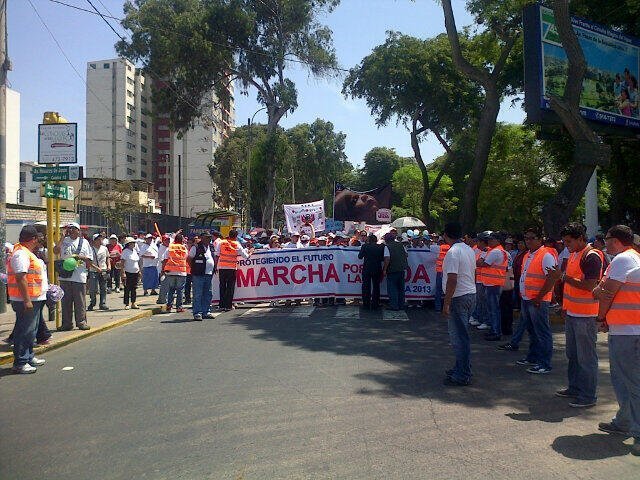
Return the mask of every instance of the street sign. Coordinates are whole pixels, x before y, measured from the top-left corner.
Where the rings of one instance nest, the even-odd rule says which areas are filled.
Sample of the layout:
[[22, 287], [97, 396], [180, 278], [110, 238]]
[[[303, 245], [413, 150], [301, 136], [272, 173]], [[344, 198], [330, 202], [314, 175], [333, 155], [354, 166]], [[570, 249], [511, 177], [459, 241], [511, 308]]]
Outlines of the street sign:
[[44, 183], [44, 197], [51, 198], [55, 198], [65, 200], [74, 200], [74, 187], [65, 185], [59, 184]]
[[82, 178], [81, 171], [82, 167], [75, 165], [58, 165], [54, 166], [50, 166], [32, 167], [32, 178], [34, 182], [47, 181], [67, 181], [78, 180]]
[[63, 123], [59, 124], [42, 124], [38, 125], [38, 164], [73, 164], [77, 163], [77, 123]]

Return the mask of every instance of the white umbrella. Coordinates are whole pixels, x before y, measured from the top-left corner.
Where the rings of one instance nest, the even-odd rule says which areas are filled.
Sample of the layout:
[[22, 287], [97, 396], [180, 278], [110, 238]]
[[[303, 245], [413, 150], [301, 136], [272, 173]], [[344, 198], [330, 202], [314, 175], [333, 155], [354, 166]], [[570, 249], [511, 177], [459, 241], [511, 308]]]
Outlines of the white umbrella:
[[393, 222], [389, 225], [396, 228], [418, 228], [426, 226], [421, 220], [415, 217], [400, 217]]

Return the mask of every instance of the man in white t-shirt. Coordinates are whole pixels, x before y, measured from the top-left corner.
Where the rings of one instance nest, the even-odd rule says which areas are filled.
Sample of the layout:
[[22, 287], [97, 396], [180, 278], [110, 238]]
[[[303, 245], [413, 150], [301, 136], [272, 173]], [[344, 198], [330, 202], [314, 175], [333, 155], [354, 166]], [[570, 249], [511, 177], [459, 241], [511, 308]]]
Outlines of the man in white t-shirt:
[[75, 257], [79, 261], [71, 276], [67, 278], [59, 278], [64, 294], [62, 301], [62, 325], [60, 330], [65, 331], [72, 330], [74, 313], [77, 328], [81, 330], [90, 330], [86, 318], [86, 286], [89, 266], [93, 260], [93, 255], [90, 242], [82, 237], [79, 224], [72, 222], [66, 225], [66, 235], [60, 243], [54, 247], [54, 253], [59, 254], [63, 260], [70, 257]]
[[94, 234], [92, 244], [93, 260], [90, 267], [88, 282], [89, 289], [90, 303], [87, 308], [90, 312], [96, 306], [96, 299], [98, 291], [100, 295], [99, 306], [99, 310], [109, 310], [106, 305], [107, 291], [107, 280], [110, 269], [110, 264], [109, 251], [103, 244], [103, 239], [101, 234]]
[[33, 225], [27, 225], [21, 230], [18, 244], [16, 244], [7, 265], [7, 283], [9, 299], [16, 314], [16, 321], [13, 334], [14, 344], [13, 350], [14, 358], [13, 369], [14, 373], [23, 374], [35, 373], [37, 366], [43, 365], [45, 361], [34, 356], [33, 347], [36, 337], [36, 333], [42, 309], [45, 303], [48, 287], [46, 266], [43, 261], [37, 258], [34, 254], [44, 240]]
[[452, 247], [447, 252], [443, 261], [443, 289], [444, 297], [442, 314], [448, 317], [448, 326], [451, 344], [455, 353], [456, 361], [455, 366], [447, 372], [444, 384], [448, 386], [465, 386], [470, 384], [471, 380], [470, 343], [467, 326], [475, 305], [476, 291], [475, 278], [476, 260], [474, 251], [461, 240], [462, 234], [462, 226], [458, 223], [450, 223], [445, 226], [444, 233], [445, 242]]
[[600, 331], [608, 331], [608, 336], [611, 379], [619, 406], [619, 410], [612, 421], [599, 424], [599, 429], [606, 432], [634, 437], [634, 443], [631, 451], [632, 455], [640, 456], [640, 254], [633, 249], [633, 232], [628, 226], [618, 225], [609, 229], [605, 237], [607, 251], [615, 256], [611, 262], [600, 285], [593, 290], [593, 294], [600, 302], [597, 321]]

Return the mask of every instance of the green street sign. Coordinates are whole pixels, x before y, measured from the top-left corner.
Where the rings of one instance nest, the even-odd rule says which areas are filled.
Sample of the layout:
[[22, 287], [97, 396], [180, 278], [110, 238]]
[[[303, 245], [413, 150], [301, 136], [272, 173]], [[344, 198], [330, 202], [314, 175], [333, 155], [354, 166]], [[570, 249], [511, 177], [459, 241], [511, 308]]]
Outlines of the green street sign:
[[60, 184], [55, 184], [45, 183], [44, 188], [44, 197], [51, 198], [55, 198], [65, 200], [74, 200], [74, 187]]
[[32, 178], [34, 182], [47, 181], [64, 181], [79, 180], [82, 176], [82, 171], [80, 166], [76, 165], [58, 165], [54, 166], [40, 166], [32, 168]]

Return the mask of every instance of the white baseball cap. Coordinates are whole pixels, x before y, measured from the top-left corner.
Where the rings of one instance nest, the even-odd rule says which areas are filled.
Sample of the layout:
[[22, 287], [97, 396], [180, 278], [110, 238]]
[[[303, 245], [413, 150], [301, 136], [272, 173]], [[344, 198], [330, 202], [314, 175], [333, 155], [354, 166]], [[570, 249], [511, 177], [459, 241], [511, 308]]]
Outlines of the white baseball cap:
[[73, 227], [79, 230], [80, 230], [80, 225], [78, 223], [74, 222], [70, 222], [64, 227]]
[[310, 239], [310, 237], [309, 236], [305, 234], [306, 235], [302, 235], [300, 239], [302, 240], [300, 241], [309, 241]]

